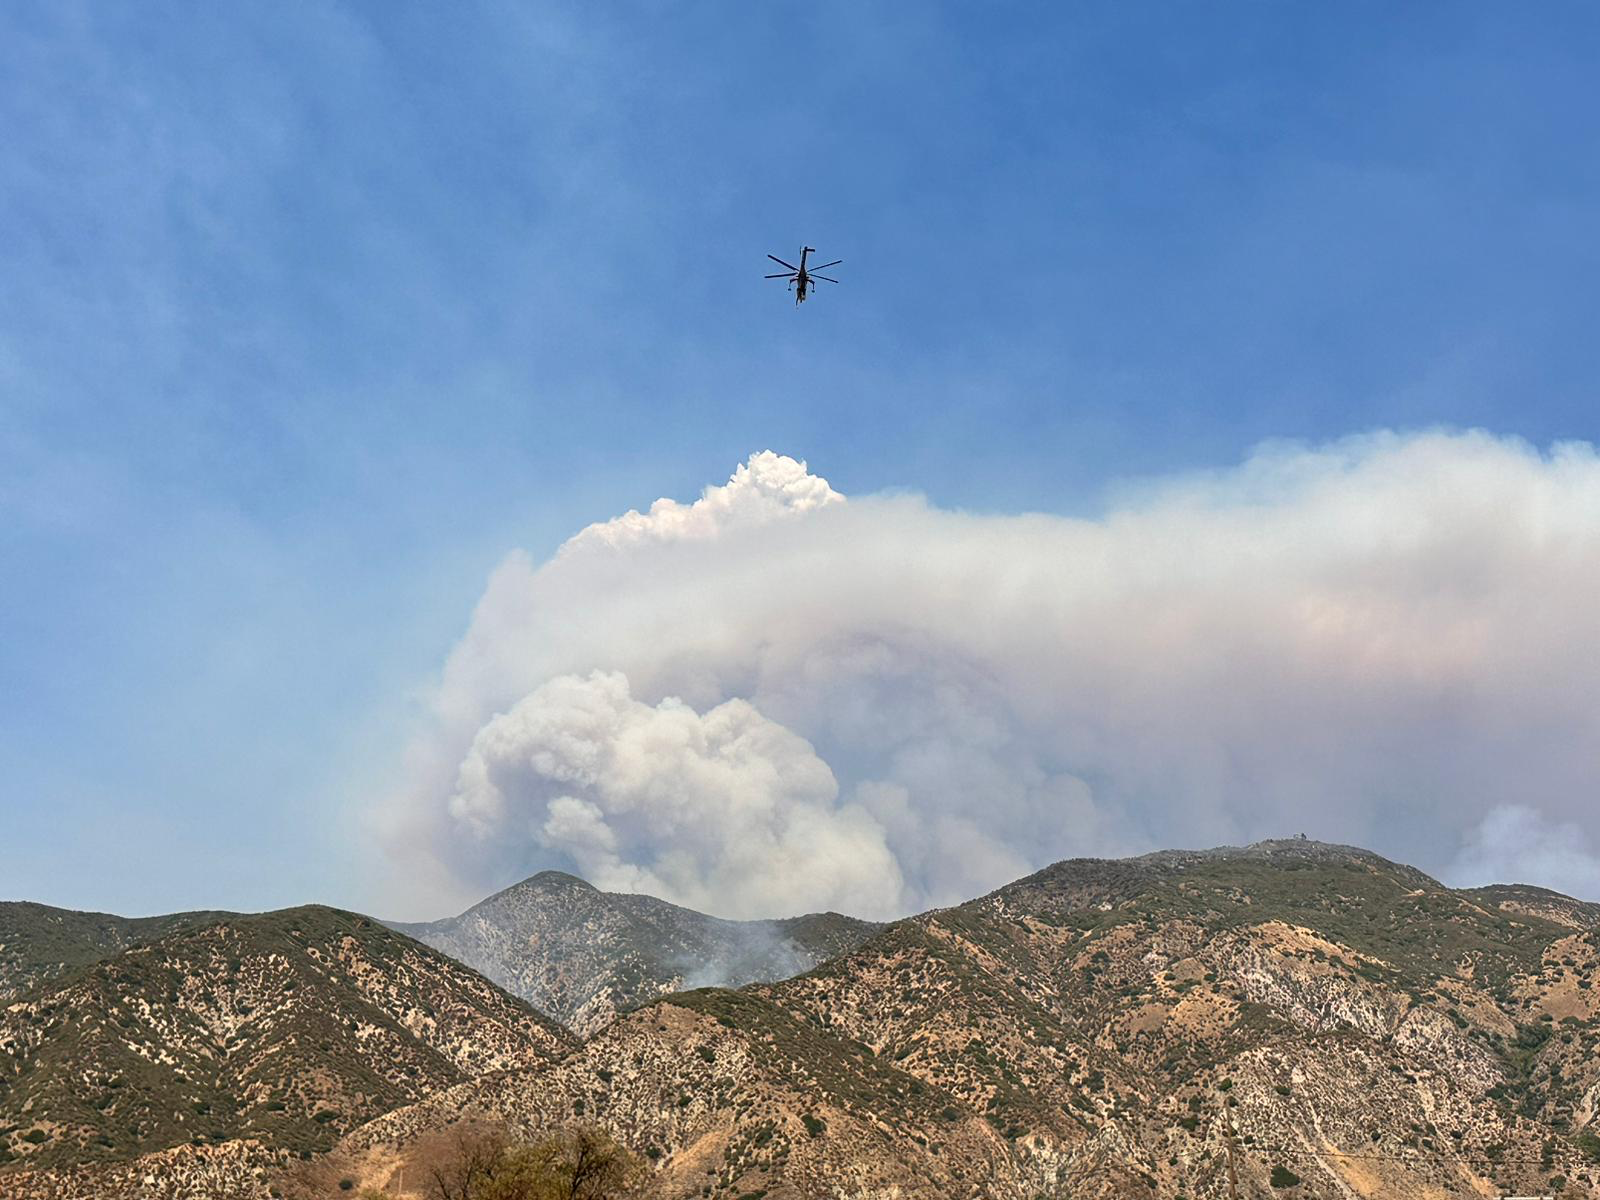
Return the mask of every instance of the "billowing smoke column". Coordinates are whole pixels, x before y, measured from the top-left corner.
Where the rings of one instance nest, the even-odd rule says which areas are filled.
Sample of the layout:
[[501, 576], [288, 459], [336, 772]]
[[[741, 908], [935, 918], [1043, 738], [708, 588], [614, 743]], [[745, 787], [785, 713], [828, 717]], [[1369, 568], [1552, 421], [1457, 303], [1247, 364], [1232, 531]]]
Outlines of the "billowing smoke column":
[[500, 839], [507, 829], [526, 829], [542, 847], [565, 855], [587, 879], [603, 889], [669, 897], [693, 907], [748, 912], [785, 911], [795, 898], [797, 879], [817, 905], [867, 904], [882, 909], [898, 904], [902, 881], [880, 825], [860, 804], [840, 805], [834, 775], [806, 741], [735, 698], [699, 714], [672, 697], [652, 707], [632, 698], [625, 676], [596, 672], [587, 677], [557, 676], [480, 729], [460, 771], [449, 813], [480, 840]]
[[727, 916], [771, 916], [829, 907], [880, 917], [969, 897], [1061, 857], [1246, 840], [1298, 831], [1367, 845], [1467, 883], [1512, 875], [1600, 898], [1591, 815], [1600, 759], [1600, 464], [1587, 444], [1536, 449], [1482, 434], [1369, 435], [1318, 448], [1267, 447], [1233, 471], [1177, 478], [1126, 496], [1100, 519], [965, 515], [908, 496], [845, 499], [800, 463], [765, 451], [690, 505], [667, 500], [581, 532], [543, 565], [514, 553], [499, 567], [441, 678], [432, 729], [410, 752], [411, 789], [382, 814], [390, 848], [436, 867], [452, 898], [473, 898], [539, 866], [565, 866], [610, 889], [640, 890]]

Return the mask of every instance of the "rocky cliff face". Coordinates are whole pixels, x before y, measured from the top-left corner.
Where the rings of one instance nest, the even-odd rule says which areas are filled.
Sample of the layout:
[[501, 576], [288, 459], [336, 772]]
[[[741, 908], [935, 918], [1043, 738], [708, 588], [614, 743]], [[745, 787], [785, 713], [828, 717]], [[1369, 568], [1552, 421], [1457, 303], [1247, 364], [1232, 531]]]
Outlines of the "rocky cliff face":
[[647, 896], [604, 893], [578, 878], [558, 872], [543, 872], [487, 899], [457, 917], [424, 924], [394, 923], [393, 927], [476, 969], [499, 985], [586, 1036], [607, 1024], [618, 1013], [683, 987], [734, 986], [789, 977], [862, 942], [882, 926], [831, 913], [770, 921], [735, 921], [715, 918]]

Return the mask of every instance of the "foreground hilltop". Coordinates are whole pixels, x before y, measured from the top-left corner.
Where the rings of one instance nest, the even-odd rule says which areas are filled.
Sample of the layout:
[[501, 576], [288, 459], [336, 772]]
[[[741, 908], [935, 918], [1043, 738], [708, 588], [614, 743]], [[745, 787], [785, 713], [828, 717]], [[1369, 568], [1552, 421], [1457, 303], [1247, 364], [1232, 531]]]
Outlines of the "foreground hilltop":
[[736, 921], [713, 917], [648, 896], [603, 892], [573, 875], [547, 870], [496, 894], [458, 916], [425, 924], [390, 923], [395, 928], [482, 972], [486, 977], [585, 1036], [603, 1027], [620, 1012], [684, 987], [741, 985], [790, 977], [864, 941], [883, 926], [834, 913], [813, 914], [784, 920]]
[[1251, 1196], [1472, 1199], [1506, 1193], [1600, 1197], [1600, 942], [1592, 906], [1519, 887], [1459, 891], [1369, 852], [1296, 840], [1230, 850], [1063, 862], [967, 904], [902, 921], [807, 974], [776, 984], [681, 993], [620, 1018], [552, 1069], [490, 1075], [391, 1114], [350, 1136], [335, 1157], [364, 1182], [385, 1183], [397, 1149], [464, 1112], [483, 1112], [530, 1133], [574, 1118], [599, 1122], [656, 1164], [656, 1195], [674, 1197], [1086, 1198]]

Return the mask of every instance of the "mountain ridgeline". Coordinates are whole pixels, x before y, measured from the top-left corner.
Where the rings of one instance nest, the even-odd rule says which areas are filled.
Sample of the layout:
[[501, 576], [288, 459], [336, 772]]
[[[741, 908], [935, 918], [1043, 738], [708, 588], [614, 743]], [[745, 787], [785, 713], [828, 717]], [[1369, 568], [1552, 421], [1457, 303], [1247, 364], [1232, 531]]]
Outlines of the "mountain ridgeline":
[[233, 917], [238, 914], [215, 912], [191, 912], [144, 918], [126, 918], [109, 914], [66, 910], [29, 902], [0, 902], [0, 1005], [33, 985], [63, 973], [100, 962], [134, 946], [153, 941], [171, 932]]
[[834, 913], [813, 914], [784, 920], [739, 921], [716, 918], [644, 895], [607, 893], [570, 874], [547, 870], [494, 895], [456, 917], [424, 924], [391, 923], [393, 927], [478, 970], [489, 979], [585, 1036], [603, 1027], [619, 1013], [673, 991], [706, 986], [733, 987], [791, 977], [861, 943], [883, 926]]
[[636, 981], [639, 961], [667, 962], [685, 985], [696, 981], [677, 957], [707, 921], [642, 897], [609, 897], [569, 877], [541, 876], [490, 900], [482, 929], [510, 928], [504, 912], [549, 906], [494, 944], [506, 967], [538, 981], [593, 1030], [582, 1040], [434, 950], [358, 916], [313, 908], [192, 928], [33, 985], [5, 1009], [0, 1034], [0, 1194], [21, 1200], [148, 1196], [310, 1200], [363, 1191], [422, 1200], [428, 1162], [463, 1120], [531, 1138], [574, 1123], [599, 1127], [649, 1164], [647, 1195], [672, 1200], [990, 1200], [1266, 1197], [1464, 1200], [1511, 1194], [1600, 1199], [1600, 907], [1523, 885], [1457, 890], [1365, 851], [1295, 839], [1236, 849], [1062, 862], [968, 903], [867, 930], [847, 924], [841, 950], [792, 978], [655, 995]]

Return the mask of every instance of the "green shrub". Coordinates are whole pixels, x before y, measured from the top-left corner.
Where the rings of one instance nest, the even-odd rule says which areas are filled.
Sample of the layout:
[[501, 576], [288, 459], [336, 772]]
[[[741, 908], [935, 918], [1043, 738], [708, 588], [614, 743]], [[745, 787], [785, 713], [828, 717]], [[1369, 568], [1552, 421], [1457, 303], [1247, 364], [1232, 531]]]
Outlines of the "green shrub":
[[1273, 1168], [1270, 1179], [1271, 1187], [1280, 1189], [1297, 1186], [1301, 1182], [1301, 1178], [1287, 1168], [1280, 1165]]

